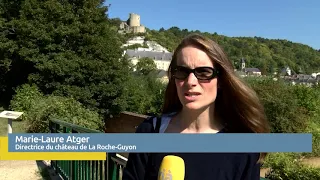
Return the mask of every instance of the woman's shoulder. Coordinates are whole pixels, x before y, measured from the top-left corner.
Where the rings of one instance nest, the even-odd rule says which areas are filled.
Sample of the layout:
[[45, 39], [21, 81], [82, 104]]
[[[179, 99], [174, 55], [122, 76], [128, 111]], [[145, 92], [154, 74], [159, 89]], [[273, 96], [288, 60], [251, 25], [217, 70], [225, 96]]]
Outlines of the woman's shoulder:
[[260, 157], [260, 153], [242, 153], [242, 157], [241, 158], [247, 162], [249, 164], [255, 165], [258, 164], [259, 159]]
[[157, 118], [154, 116], [150, 116], [146, 118], [137, 126], [136, 131], [136, 133], [147, 133], [152, 132], [153, 126], [153, 122], [154, 118]]
[[150, 116], [145, 119], [137, 126], [136, 133], [147, 133], [154, 132], [157, 126], [157, 123], [159, 123], [160, 132], [161, 132], [166, 128], [172, 117], [176, 112], [171, 112], [173, 113], [167, 113], [159, 115], [156, 115]]
[[241, 162], [245, 164], [251, 164], [253, 165], [258, 162], [260, 155], [260, 153], [253, 153], [247, 152], [249, 153], [211, 153], [213, 154], [217, 154], [213, 156], [218, 156], [222, 159], [220, 160], [228, 160], [236, 162]]
[[233, 159], [237, 161], [242, 162], [245, 164], [249, 164], [253, 165], [257, 164], [260, 157], [260, 153], [252, 153], [248, 152], [248, 153], [227, 153], [226, 156], [228, 156], [228, 154], [230, 154]]

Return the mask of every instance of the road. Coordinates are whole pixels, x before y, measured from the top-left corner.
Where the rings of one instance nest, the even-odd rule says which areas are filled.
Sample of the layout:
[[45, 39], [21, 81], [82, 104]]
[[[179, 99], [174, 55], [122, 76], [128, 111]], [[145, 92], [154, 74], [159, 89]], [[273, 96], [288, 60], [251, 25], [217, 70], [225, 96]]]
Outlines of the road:
[[39, 170], [36, 161], [22, 160], [24, 161], [18, 160], [0, 160], [0, 179], [3, 180], [42, 180], [42, 178], [39, 172]]

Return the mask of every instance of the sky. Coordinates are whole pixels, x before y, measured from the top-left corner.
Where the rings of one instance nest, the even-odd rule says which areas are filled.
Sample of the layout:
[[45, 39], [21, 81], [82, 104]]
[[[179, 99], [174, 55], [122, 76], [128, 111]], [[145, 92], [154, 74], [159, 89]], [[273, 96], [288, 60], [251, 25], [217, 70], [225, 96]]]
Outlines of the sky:
[[166, 29], [175, 26], [181, 29], [198, 30], [202, 32], [216, 33], [232, 37], [240, 36], [245, 37], [251, 37], [255, 36], [273, 39], [286, 39], [293, 42], [305, 44], [315, 49], [320, 49], [320, 0], [218, 0], [199, 0], [197, 1], [187, 0], [106, 0], [105, 5], [111, 4], [108, 14], [109, 18], [119, 18], [124, 21], [129, 18], [129, 13], [135, 13], [140, 15], [141, 24], [150, 29], [158, 30], [162, 27]]

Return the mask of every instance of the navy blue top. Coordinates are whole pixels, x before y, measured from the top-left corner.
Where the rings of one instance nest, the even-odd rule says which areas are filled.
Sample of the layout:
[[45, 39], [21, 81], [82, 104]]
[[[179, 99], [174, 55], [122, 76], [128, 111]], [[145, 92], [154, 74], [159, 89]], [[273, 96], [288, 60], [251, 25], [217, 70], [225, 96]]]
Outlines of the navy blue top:
[[[158, 172], [163, 158], [167, 155], [175, 155], [181, 157], [185, 163], [185, 180], [260, 180], [260, 166], [257, 162], [259, 158], [260, 153], [130, 153], [128, 159], [126, 166], [123, 172], [122, 180], [157, 180]], [[153, 123], [151, 119], [147, 119], [137, 127], [136, 133], [153, 133], [157, 132], [154, 128]], [[220, 131], [219, 133], [224, 133], [224, 131]], [[147, 144], [150, 142], [144, 142]]]

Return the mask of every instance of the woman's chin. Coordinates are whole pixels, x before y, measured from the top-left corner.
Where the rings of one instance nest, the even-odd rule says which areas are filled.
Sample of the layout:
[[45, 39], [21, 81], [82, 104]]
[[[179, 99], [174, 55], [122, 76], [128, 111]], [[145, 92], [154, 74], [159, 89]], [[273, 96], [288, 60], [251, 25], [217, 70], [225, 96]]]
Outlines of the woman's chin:
[[202, 108], [203, 107], [198, 104], [199, 103], [192, 102], [184, 104], [184, 108], [190, 110], [198, 110]]
[[184, 109], [187, 110], [193, 111], [200, 110], [204, 110], [210, 107], [212, 104], [207, 104], [196, 102], [187, 102], [189, 103], [184, 103], [183, 106]]

